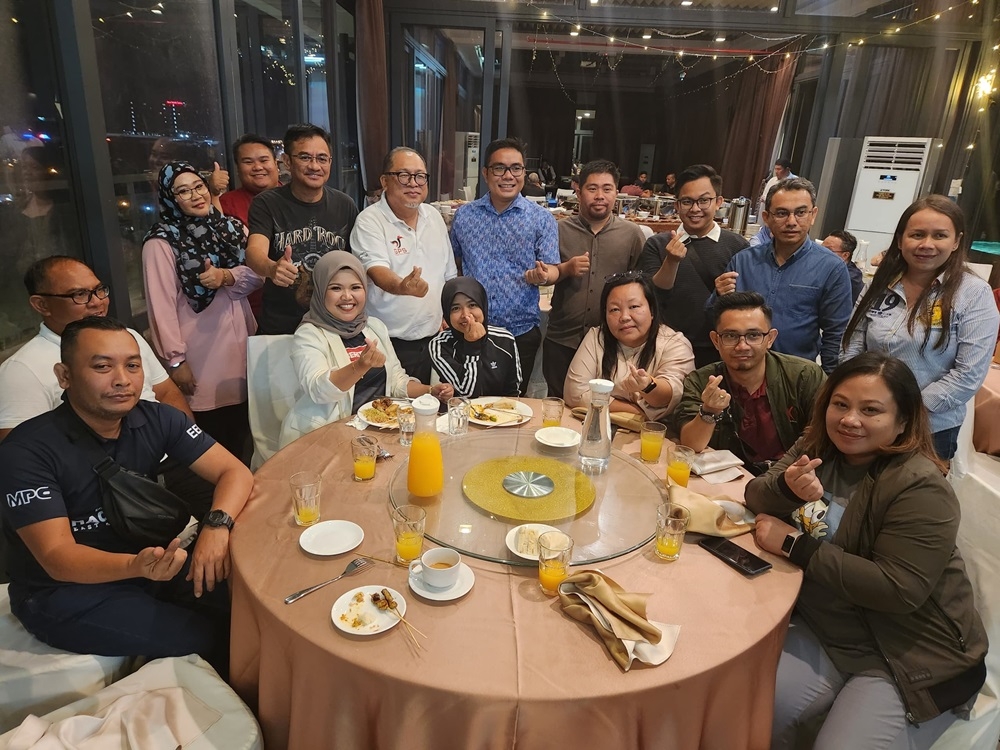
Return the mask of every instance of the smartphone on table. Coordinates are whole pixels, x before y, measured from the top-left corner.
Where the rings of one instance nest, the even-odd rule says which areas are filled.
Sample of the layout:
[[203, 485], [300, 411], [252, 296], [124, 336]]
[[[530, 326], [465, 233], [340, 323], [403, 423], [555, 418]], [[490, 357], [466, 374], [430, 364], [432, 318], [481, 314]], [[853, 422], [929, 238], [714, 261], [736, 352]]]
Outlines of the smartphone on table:
[[699, 545], [748, 577], [756, 576], [771, 569], [773, 565], [726, 538], [718, 537], [706, 537], [700, 541]]

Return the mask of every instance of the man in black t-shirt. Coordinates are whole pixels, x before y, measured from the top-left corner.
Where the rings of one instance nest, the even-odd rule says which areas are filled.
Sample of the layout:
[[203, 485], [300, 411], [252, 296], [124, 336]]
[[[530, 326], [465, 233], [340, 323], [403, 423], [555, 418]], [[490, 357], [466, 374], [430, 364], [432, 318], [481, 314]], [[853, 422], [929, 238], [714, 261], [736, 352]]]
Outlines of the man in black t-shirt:
[[358, 214], [357, 206], [349, 196], [326, 185], [330, 175], [331, 157], [329, 134], [321, 128], [308, 124], [291, 126], [285, 134], [283, 159], [291, 174], [291, 183], [261, 193], [254, 198], [249, 209], [249, 237], [247, 249], [247, 264], [265, 279], [259, 327], [260, 334], [290, 334], [294, 332], [308, 306], [311, 272], [317, 260], [331, 250], [350, 251], [349, 238]]
[[[50, 646], [80, 653], [157, 658], [199, 653], [225, 674], [228, 651], [228, 613], [229, 533], [252, 488], [252, 476], [242, 463], [174, 408], [138, 399], [144, 376], [137, 342], [123, 325], [109, 318], [91, 317], [68, 324], [61, 336], [61, 360], [55, 372], [65, 393], [63, 404], [16, 427], [0, 446], [0, 493], [6, 500], [0, 506], [7, 549], [11, 609], [28, 631]], [[164, 452], [215, 486], [213, 503], [190, 557], [175, 538], [165, 547], [142, 547], [118, 535], [105, 517], [101, 482], [94, 469], [93, 453], [107, 454], [122, 468], [147, 477], [154, 476]]]

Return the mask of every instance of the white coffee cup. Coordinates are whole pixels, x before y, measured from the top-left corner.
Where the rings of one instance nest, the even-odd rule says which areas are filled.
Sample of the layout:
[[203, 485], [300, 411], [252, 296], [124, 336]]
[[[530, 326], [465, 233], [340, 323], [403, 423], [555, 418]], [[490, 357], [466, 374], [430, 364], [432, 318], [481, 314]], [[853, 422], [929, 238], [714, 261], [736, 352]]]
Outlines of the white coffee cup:
[[461, 556], [458, 552], [450, 548], [435, 548], [427, 551], [417, 560], [412, 561], [409, 566], [410, 575], [420, 577], [422, 581], [427, 587], [435, 589], [445, 589], [453, 587], [457, 583], [460, 570]]

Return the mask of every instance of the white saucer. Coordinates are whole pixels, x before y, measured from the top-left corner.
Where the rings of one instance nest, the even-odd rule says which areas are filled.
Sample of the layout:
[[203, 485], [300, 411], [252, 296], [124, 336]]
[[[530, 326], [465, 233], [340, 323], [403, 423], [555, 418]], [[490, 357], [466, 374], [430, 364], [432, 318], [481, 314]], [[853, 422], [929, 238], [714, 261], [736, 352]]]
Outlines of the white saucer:
[[537, 554], [533, 556], [523, 554], [517, 551], [517, 534], [519, 529], [524, 527], [533, 529], [537, 532], [539, 536], [548, 531], [558, 531], [558, 529], [549, 525], [538, 523], [528, 523], [512, 528], [507, 534], [505, 538], [505, 543], [509, 550], [522, 559], [533, 560], [538, 560]]
[[341, 554], [357, 547], [364, 540], [364, 533], [362, 528], [353, 522], [342, 520], [332, 520], [318, 523], [304, 530], [299, 538], [299, 544], [304, 551], [312, 555], [327, 556]]
[[475, 579], [473, 570], [464, 563], [460, 563], [458, 579], [454, 586], [446, 589], [437, 589], [428, 587], [420, 575], [412, 574], [408, 576], [409, 587], [413, 592], [426, 599], [436, 601], [450, 601], [461, 597], [468, 593], [474, 585]]
[[554, 448], [569, 448], [580, 444], [582, 435], [574, 430], [564, 427], [553, 426], [540, 429], [535, 433], [535, 439], [540, 443], [546, 446]]

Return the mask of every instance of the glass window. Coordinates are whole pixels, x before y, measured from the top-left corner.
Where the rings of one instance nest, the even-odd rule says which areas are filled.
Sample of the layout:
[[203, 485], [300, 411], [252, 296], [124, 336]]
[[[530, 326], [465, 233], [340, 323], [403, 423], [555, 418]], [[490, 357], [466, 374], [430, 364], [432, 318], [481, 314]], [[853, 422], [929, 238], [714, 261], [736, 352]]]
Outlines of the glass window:
[[189, 160], [198, 170], [211, 171], [214, 162], [225, 163], [221, 102], [212, 5], [194, 0], [175, 1], [139, 8], [108, 0], [91, 0], [91, 10], [123, 251], [133, 314], [146, 310], [141, 271], [141, 249], [143, 237], [159, 214], [155, 180], [161, 166], [174, 160]]
[[0, 358], [37, 333], [40, 318], [29, 307], [27, 293], [22, 282], [23, 274], [34, 261], [57, 253], [83, 258], [82, 237], [68, 166], [64, 125], [57, 103], [61, 100], [56, 81], [55, 54], [51, 41], [51, 26], [44, 4], [26, 0], [0, 0], [0, 67], [5, 72], [0, 78], [0, 186], [0, 263], [5, 271], [0, 276]]
[[354, 15], [345, 9], [338, 3], [336, 7], [335, 27], [337, 36], [335, 48], [337, 57], [336, 68], [339, 84], [339, 99], [336, 104], [336, 124], [332, 136], [335, 147], [337, 148], [341, 172], [337, 187], [357, 201], [360, 197], [360, 167], [357, 120], [355, 26]]

